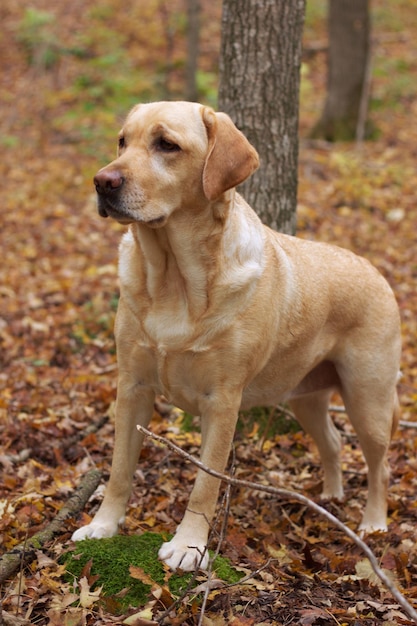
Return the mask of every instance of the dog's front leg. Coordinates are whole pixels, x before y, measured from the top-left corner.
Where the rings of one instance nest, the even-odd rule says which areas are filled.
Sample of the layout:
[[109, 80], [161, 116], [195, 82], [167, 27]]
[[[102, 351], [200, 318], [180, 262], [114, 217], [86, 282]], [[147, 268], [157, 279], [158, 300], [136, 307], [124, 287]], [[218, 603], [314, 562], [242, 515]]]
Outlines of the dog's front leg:
[[[185, 514], [172, 540], [163, 544], [159, 552], [159, 557], [173, 570], [180, 568], [185, 571], [192, 571], [198, 568], [203, 569], [207, 568], [209, 558], [207, 550], [208, 534], [217, 503], [220, 481], [199, 468], [196, 479]], [[234, 407], [228, 411], [216, 412], [208, 411], [202, 414], [202, 442], [201, 461], [207, 467], [217, 471], [223, 472], [227, 462], [233, 439], [238, 413], [238, 408]]]
[[91, 522], [74, 532], [72, 539], [77, 541], [89, 538], [96, 538], [111, 537], [117, 533], [119, 524], [123, 523], [127, 503], [131, 493], [132, 481], [143, 441], [143, 435], [136, 429], [137, 423], [147, 427], [153, 414], [154, 396], [153, 392], [135, 384], [131, 380], [128, 384], [119, 379], [116, 410], [115, 429], [115, 444], [111, 472], [109, 481], [102, 504]]

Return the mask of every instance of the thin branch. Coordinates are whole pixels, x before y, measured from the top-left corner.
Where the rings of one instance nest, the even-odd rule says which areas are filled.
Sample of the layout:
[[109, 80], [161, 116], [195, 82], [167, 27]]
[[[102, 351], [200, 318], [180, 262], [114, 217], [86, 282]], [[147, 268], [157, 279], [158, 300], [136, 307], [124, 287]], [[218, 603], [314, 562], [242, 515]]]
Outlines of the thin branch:
[[[413, 422], [404, 420], [399, 420], [398, 425], [400, 426], [398, 427], [411, 428], [417, 428], [417, 422]], [[332, 405], [328, 407], [330, 412], [342, 413], [346, 413], [346, 410], [344, 406], [340, 406]], [[295, 416], [294, 414], [294, 419], [296, 419]]]
[[102, 415], [97, 421], [92, 423], [84, 429], [78, 432], [74, 435], [69, 438], [65, 441], [65, 448], [69, 449], [68, 448], [76, 444], [90, 434], [95, 433], [103, 427], [109, 420], [109, 415]]
[[399, 422], [399, 426], [401, 427], [408, 428], [417, 428], [417, 422], [409, 422], [404, 420], [400, 420]]
[[86, 474], [81, 483], [67, 502], [61, 509], [55, 517], [45, 528], [15, 547], [10, 551], [1, 556], [0, 561], [0, 584], [10, 578], [18, 571], [22, 564], [27, 562], [34, 557], [35, 551], [41, 549], [43, 545], [50, 541], [57, 535], [67, 530], [64, 523], [68, 518], [73, 517], [83, 509], [86, 503], [99, 484], [101, 477], [101, 472], [93, 470]]
[[[230, 511], [231, 495], [231, 484], [227, 483], [224, 499], [225, 511], [223, 516], [216, 550], [209, 561], [208, 574], [209, 579], [212, 575], [212, 569], [214, 561], [220, 552], [221, 546], [225, 538]], [[200, 612], [198, 626], [202, 626], [204, 618], [205, 611], [211, 588], [210, 585], [210, 580], [208, 580], [205, 590]], [[232, 464], [230, 472], [233, 476], [235, 469], [235, 452], [234, 447], [232, 452], [233, 456]]]
[[[336, 413], [345, 414], [346, 410], [344, 406], [340, 405], [329, 405], [329, 412]], [[277, 405], [277, 407], [281, 412], [292, 419], [296, 420], [296, 415], [283, 405]], [[401, 427], [410, 428], [417, 428], [417, 422], [413, 422], [404, 420], [400, 420], [397, 424]]]
[[[173, 609], [181, 603], [187, 596], [191, 592], [196, 593], [195, 583], [200, 569], [198, 565], [186, 587], [170, 606], [169, 606], [156, 618], [157, 624], [164, 624], [166, 618], [170, 619], [170, 615]], [[213, 557], [210, 557], [207, 572], [208, 579], [210, 577], [214, 560], [220, 551], [220, 547], [224, 539], [230, 507], [230, 494], [231, 486], [228, 484], [223, 501], [225, 502], [225, 513], [222, 522], [220, 532], [218, 535], [218, 546]], [[201, 624], [204, 615], [206, 602], [211, 588], [209, 579], [205, 585], [205, 594], [202, 606], [200, 611], [199, 624]], [[215, 528], [218, 523], [220, 516], [220, 510], [216, 519], [210, 527], [210, 535], [208, 543], [211, 541], [215, 533]], [[208, 549], [207, 545], [201, 555], [200, 564]], [[230, 471], [234, 472], [234, 460]]]
[[247, 575], [240, 579], [236, 582], [232, 583], [225, 584], [225, 588], [229, 588], [240, 585], [252, 579], [263, 571], [267, 569], [271, 563], [272, 563], [279, 560], [278, 559], [270, 557], [263, 565], [256, 570], [247, 574]]
[[1, 611], [1, 606], [0, 609], [0, 626], [31, 626], [31, 622], [23, 618]]
[[[109, 415], [104, 415], [96, 422], [91, 423], [89, 426], [82, 430], [78, 431], [73, 435], [63, 440], [58, 442], [52, 448], [56, 455], [61, 455], [65, 448], [65, 451], [76, 445], [88, 435], [96, 432], [102, 428], [109, 420]], [[13, 466], [24, 462], [32, 455], [32, 448], [27, 448], [16, 454], [6, 454], [0, 455], [0, 464], [4, 466], [9, 472], [13, 471]]]
[[147, 436], [165, 445], [182, 457], [189, 461], [205, 472], [231, 485], [248, 489], [252, 489], [267, 493], [276, 497], [288, 500], [295, 500], [308, 507], [325, 518], [342, 531], [363, 551], [369, 560], [375, 573], [384, 585], [407, 613], [413, 621], [417, 624], [417, 613], [385, 573], [379, 566], [376, 556], [364, 541], [355, 533], [331, 513], [302, 494], [285, 489], [273, 487], [268, 485], [262, 485], [249, 481], [235, 478], [216, 471], [209, 468], [196, 458], [183, 450], [178, 446], [165, 438], [155, 434], [138, 424], [137, 429]]
[[329, 411], [331, 412], [342, 413], [346, 413], [346, 410], [344, 406], [334, 405], [330, 405], [329, 407]]

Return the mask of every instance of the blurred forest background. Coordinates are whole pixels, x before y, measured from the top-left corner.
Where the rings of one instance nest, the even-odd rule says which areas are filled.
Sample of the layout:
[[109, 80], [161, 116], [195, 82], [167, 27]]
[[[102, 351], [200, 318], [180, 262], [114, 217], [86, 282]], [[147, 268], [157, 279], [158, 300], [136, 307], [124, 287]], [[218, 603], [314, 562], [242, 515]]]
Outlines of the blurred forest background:
[[[116, 369], [112, 330], [117, 300], [117, 245], [124, 228], [97, 217], [92, 177], [98, 169], [115, 156], [117, 131], [130, 107], [140, 101], [187, 98], [194, 88], [189, 73], [186, 0], [74, 0], [68, 3], [45, 0], [3, 0], [0, 6], [0, 125], [2, 196], [0, 239], [0, 468], [0, 542], [7, 551], [50, 521], [93, 463], [108, 473], [113, 438], [110, 421], [87, 436], [84, 429], [111, 412], [115, 395]], [[414, 0], [374, 0], [371, 7], [373, 56], [370, 113], [374, 134], [371, 141], [331, 143], [309, 137], [322, 111], [326, 93], [327, 1], [307, 0], [300, 96], [300, 139], [297, 235], [345, 246], [367, 257], [390, 281], [401, 309], [404, 345], [400, 394], [403, 421], [417, 422], [417, 97], [417, 6]], [[285, 545], [287, 551], [265, 569], [256, 588], [246, 590], [247, 609], [240, 610], [242, 591], [225, 593], [225, 606], [212, 604], [214, 615], [230, 613], [238, 624], [278, 623], [291, 614], [296, 624], [408, 624], [406, 616], [389, 618], [393, 600], [371, 580], [358, 575], [356, 565], [363, 557], [352, 546], [347, 559], [344, 536], [294, 506], [288, 511], [253, 494], [237, 494], [230, 517], [226, 551], [232, 561], [253, 569], [265, 564], [276, 546]], [[374, 546], [383, 564], [410, 598], [417, 592], [416, 507], [417, 470], [415, 429], [403, 425], [394, 439], [390, 456], [393, 469], [388, 538], [376, 538]], [[282, 485], [316, 495], [320, 473], [315, 449], [304, 434], [271, 433], [269, 445], [255, 446], [264, 440], [262, 428], [250, 423], [252, 442], [238, 437], [238, 455], [242, 476], [263, 480], [261, 472], [273, 471]], [[181, 494], [192, 470], [184, 468], [184, 461], [167, 461], [162, 451], [147, 443], [141, 466], [151, 490], [139, 480], [125, 528], [128, 532], [173, 530], [188, 494]], [[40, 624], [63, 624], [65, 584], [58, 582], [57, 566], [34, 560], [30, 568], [3, 586], [3, 607]], [[221, 0], [201, 0], [201, 25], [196, 77], [198, 99], [216, 108], [221, 24]], [[366, 486], [362, 458], [346, 421], [338, 413], [335, 418], [345, 435], [344, 463], [349, 504], [336, 511], [354, 527], [360, 516]], [[199, 438], [184, 427], [185, 416], [160, 410], [153, 428], [194, 451]], [[114, 623], [95, 608], [83, 606], [74, 623], [105, 624]], [[194, 623], [182, 605], [183, 623]], [[340, 580], [347, 573], [357, 576], [348, 582]], [[307, 605], [317, 613], [301, 614]]]

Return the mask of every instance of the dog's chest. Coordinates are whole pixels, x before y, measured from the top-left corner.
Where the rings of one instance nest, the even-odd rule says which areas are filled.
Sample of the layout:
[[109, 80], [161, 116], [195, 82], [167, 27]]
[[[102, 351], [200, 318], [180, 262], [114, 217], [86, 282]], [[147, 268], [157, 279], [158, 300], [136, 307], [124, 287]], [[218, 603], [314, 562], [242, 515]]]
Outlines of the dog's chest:
[[148, 357], [152, 356], [149, 364], [152, 371], [153, 386], [156, 393], [164, 395], [169, 402], [192, 413], [199, 414], [202, 399], [214, 386], [210, 381], [212, 369], [213, 339], [210, 333], [211, 327], [204, 329], [201, 325], [196, 326], [188, 316], [177, 308], [174, 312], [160, 311], [148, 316], [142, 321], [146, 339], [145, 343]]
[[159, 353], [164, 354], [174, 350], [178, 350], [185, 346], [188, 346], [195, 333], [195, 326], [190, 318], [185, 305], [177, 299], [177, 301], [171, 300], [163, 306], [153, 307], [151, 309], [142, 320], [143, 329], [149, 340], [150, 345]]

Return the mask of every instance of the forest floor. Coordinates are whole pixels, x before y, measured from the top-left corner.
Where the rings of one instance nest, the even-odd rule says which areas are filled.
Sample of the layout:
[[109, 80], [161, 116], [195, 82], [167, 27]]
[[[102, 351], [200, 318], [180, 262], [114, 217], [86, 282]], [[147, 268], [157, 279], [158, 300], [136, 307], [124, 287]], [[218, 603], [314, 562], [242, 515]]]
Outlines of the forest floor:
[[[152, 69], [166, 39], [153, 23], [157, 2], [142, 3], [146, 23], [139, 36], [153, 41], [143, 48], [134, 37], [128, 11], [117, 11], [118, 0], [109, 0], [100, 7], [77, 0], [70, 5], [41, 0], [36, 13], [28, 16], [25, 0], [5, 0], [0, 9], [4, 34], [0, 40], [3, 71], [0, 76], [0, 171], [3, 182], [1, 217], [0, 312], [0, 544], [6, 553], [52, 521], [89, 469], [97, 466], [108, 478], [113, 444], [112, 418], [116, 379], [116, 360], [112, 330], [117, 302], [117, 246], [124, 228], [98, 217], [91, 178], [97, 169], [112, 158], [119, 122], [135, 94], [152, 94]], [[308, 140], [308, 133], [320, 113], [325, 92], [325, 52], [306, 56], [301, 89], [298, 236], [335, 243], [365, 256], [384, 274], [394, 289], [401, 310], [403, 338], [402, 378], [399, 387], [403, 419], [390, 449], [389, 533], [369, 537], [369, 544], [384, 569], [411, 604], [417, 603], [417, 255], [417, 85], [416, 11], [404, 0], [395, 0], [396, 12], [387, 18], [383, 2], [375, 2], [374, 67], [372, 119], [378, 131], [377, 138], [360, 144], [332, 144]], [[227, 530], [220, 552], [246, 573], [260, 571], [246, 584], [214, 590], [209, 596], [202, 623], [208, 626], [277, 624], [338, 625], [412, 624], [405, 612], [373, 574], [362, 551], [340, 530], [298, 502], [277, 500], [270, 495], [235, 488], [229, 497]], [[70, 519], [60, 534], [13, 577], [2, 583], [0, 623], [4, 623], [50, 625], [121, 624], [141, 608], [133, 607], [122, 616], [113, 615], [86, 574], [91, 595], [74, 594], [57, 559], [70, 545], [71, 533], [94, 513], [102, 495], [102, 486], [77, 519]], [[236, 477], [287, 488], [316, 500], [320, 487], [321, 471], [315, 446], [302, 431], [265, 436], [261, 427], [245, 419], [234, 444]], [[183, 459], [147, 439], [142, 455], [123, 531], [125, 535], [173, 532], [184, 511], [195, 469]], [[349, 527], [356, 530], [366, 497], [366, 470], [355, 436], [342, 413], [333, 415], [345, 441], [342, 456], [346, 495], [344, 504], [329, 504], [329, 509]], [[151, 428], [194, 454], [198, 454], [199, 433], [189, 428], [188, 417], [159, 402]], [[204, 84], [208, 101], [213, 100], [209, 74], [218, 50], [220, 5], [219, 1], [205, 4], [206, 16], [203, 35]], [[198, 624], [200, 605], [188, 597], [179, 602], [169, 617], [171, 624]], [[311, 15], [306, 25], [305, 45], [326, 40], [324, 15]], [[135, 89], [130, 86], [128, 58], [120, 51], [124, 45], [143, 72]], [[163, 604], [154, 598], [136, 625], [161, 614]], [[180, 91], [176, 63], [171, 63], [169, 77], [160, 88]], [[104, 54], [115, 38], [119, 52]], [[180, 43], [170, 56], [183, 54]], [[98, 424], [94, 432], [85, 433], [91, 424]]]

